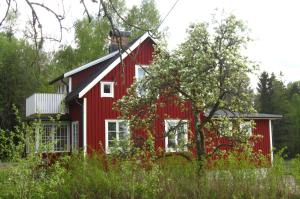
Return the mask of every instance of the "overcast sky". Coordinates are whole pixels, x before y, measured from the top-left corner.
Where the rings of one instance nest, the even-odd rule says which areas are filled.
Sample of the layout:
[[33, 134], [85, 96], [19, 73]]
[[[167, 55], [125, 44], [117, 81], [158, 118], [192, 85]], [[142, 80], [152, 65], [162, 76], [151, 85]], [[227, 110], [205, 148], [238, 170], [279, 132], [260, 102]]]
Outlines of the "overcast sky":
[[[215, 9], [223, 10], [227, 13], [235, 14], [239, 18], [245, 21], [251, 30], [251, 36], [254, 41], [248, 46], [247, 54], [251, 60], [256, 61], [260, 66], [260, 71], [265, 70], [269, 72], [274, 72], [277, 76], [281, 71], [284, 75], [283, 80], [287, 83], [291, 81], [295, 81], [300, 80], [300, 61], [299, 57], [300, 49], [300, 0], [208, 0], [179, 0], [177, 5], [163, 23], [161, 28], [168, 28], [168, 43], [170, 49], [174, 49], [178, 44], [184, 40], [186, 28], [192, 23], [210, 20], [213, 13], [215, 13]], [[71, 27], [75, 20], [82, 17], [83, 13], [83, 9], [78, 0], [64, 0], [66, 18], [65, 25]], [[155, 0], [162, 17], [164, 17], [173, 5], [176, 0]], [[44, 29], [54, 35], [58, 32], [55, 21], [51, 22], [51, 18], [47, 14], [43, 21], [47, 25]], [[39, 0], [35, 0], [51, 6], [62, 9], [60, 0], [53, 1]], [[64, 42], [72, 42], [72, 31], [64, 33]], [[24, 24], [24, 22], [29, 15], [27, 14], [22, 14], [18, 24]], [[140, 0], [127, 0], [129, 7], [140, 2]], [[252, 77], [252, 87], [255, 88], [257, 80]], [[94, 4], [88, 3], [90, 9], [96, 8]], [[52, 48], [57, 48], [58, 44], [51, 44]], [[17, 7], [21, 8], [24, 6], [20, 5]], [[0, 16], [1, 14], [1, 4], [0, 6]], [[41, 12], [42, 15], [46, 12]]]
[[[269, 72], [273, 72], [278, 75], [281, 71], [284, 75], [283, 79], [286, 83], [300, 80], [300, 0], [211, 0], [207, 1], [203, 0], [180, 0], [163, 25], [169, 27], [169, 44], [172, 49], [179, 43], [183, 41], [185, 37], [185, 31], [190, 23], [202, 21], [209, 21], [216, 8], [219, 10], [225, 10], [226, 13], [233, 13], [239, 18], [245, 21], [251, 30], [250, 34], [254, 41], [248, 46], [247, 55], [253, 60], [259, 63], [260, 67], [260, 71], [265, 70]], [[157, 1], [158, 7], [161, 12], [162, 16], [167, 12], [176, 0], [162, 1]], [[256, 87], [257, 78], [252, 78], [252, 87]]]

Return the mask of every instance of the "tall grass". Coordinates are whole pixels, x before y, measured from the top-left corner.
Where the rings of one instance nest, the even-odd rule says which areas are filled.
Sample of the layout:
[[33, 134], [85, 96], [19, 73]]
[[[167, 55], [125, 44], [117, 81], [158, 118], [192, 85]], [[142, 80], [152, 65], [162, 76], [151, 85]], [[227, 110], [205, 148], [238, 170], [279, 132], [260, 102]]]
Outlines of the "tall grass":
[[[298, 185], [300, 180], [300, 155], [286, 164], [280, 153], [276, 155], [271, 166], [268, 159], [260, 154], [253, 156], [253, 153], [245, 152], [235, 152], [227, 153], [216, 160], [206, 162], [203, 170], [199, 174], [198, 163], [194, 160], [189, 160], [180, 156], [163, 156], [159, 159], [155, 153], [153, 140], [149, 139], [145, 144], [144, 148], [137, 148], [132, 145], [125, 143], [129, 149], [126, 154], [120, 147], [110, 155], [99, 154], [95, 153], [91, 156], [84, 157], [80, 152], [71, 156], [62, 156], [51, 165], [44, 161], [42, 152], [35, 150], [34, 141], [28, 149], [29, 153], [24, 158], [24, 148], [18, 142], [18, 147], [8, 147], [14, 151], [10, 152], [14, 164], [10, 167], [0, 168], [0, 198], [77, 198], [176, 198], [237, 198], [300, 198], [300, 189]], [[23, 135], [34, 134], [34, 128], [29, 128], [26, 124], [22, 124], [22, 128], [16, 129], [24, 131]]]
[[257, 164], [250, 162], [246, 159], [242, 159], [240, 154], [231, 154], [225, 159], [216, 160], [217, 164], [213, 167], [204, 169], [202, 173], [197, 172], [197, 162], [191, 161], [178, 157], [169, 157], [158, 160], [160, 161], [152, 160], [146, 162], [137, 158], [133, 159], [118, 159], [101, 155], [95, 154], [91, 157], [85, 158], [80, 154], [75, 155], [62, 158], [49, 167], [39, 166], [37, 160], [24, 160], [20, 162], [15, 166], [0, 173], [0, 198], [294, 198], [299, 198], [299, 187], [290, 179], [298, 179], [300, 175], [299, 166], [299, 158], [294, 160], [287, 168], [282, 157], [276, 156], [272, 167], [263, 167], [257, 168]]

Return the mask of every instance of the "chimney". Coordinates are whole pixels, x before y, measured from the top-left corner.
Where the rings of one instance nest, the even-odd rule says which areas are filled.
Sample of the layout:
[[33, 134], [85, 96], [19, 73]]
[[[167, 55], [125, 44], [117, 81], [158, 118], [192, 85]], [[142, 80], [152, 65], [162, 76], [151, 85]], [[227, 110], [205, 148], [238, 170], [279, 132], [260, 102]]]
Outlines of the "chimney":
[[120, 49], [117, 47], [120, 45], [122, 50], [123, 47], [124, 49], [127, 48], [129, 40], [129, 36], [132, 34], [128, 31], [121, 31], [117, 29], [114, 30], [116, 31], [112, 31], [112, 29], [109, 33], [111, 44], [110, 42], [109, 49], [109, 53], [113, 52]]

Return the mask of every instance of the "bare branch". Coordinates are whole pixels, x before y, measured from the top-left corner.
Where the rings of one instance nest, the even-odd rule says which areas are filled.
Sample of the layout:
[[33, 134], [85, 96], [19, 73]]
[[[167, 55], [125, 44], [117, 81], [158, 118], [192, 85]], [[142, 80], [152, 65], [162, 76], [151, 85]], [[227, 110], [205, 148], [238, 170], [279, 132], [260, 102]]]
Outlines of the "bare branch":
[[13, 0], [6, 0], [7, 8], [4, 16], [0, 23], [0, 28], [1, 26], [7, 17], [11, 6], [11, 1]]
[[[84, 13], [87, 15], [89, 23], [90, 22], [92, 21], [92, 18], [87, 8], [84, 0], [80, 0], [80, 3], [83, 4], [84, 9]], [[94, 0], [93, 2], [95, 2]]]

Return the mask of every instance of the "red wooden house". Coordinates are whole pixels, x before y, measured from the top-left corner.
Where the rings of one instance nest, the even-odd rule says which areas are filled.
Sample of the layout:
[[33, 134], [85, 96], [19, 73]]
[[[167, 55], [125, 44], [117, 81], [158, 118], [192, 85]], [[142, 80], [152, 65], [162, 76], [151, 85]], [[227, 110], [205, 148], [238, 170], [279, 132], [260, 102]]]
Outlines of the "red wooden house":
[[[127, 90], [135, 80], [143, 77], [144, 72], [140, 65], [147, 66], [151, 63], [154, 50], [154, 41], [147, 32], [144, 35], [128, 43], [126, 38], [122, 38], [123, 43], [126, 48], [120, 55], [118, 50], [115, 49], [114, 42], [110, 47], [110, 53], [105, 56], [67, 72], [61, 75], [50, 83], [57, 85], [57, 93], [53, 94], [36, 93], [26, 99], [26, 117], [34, 119], [38, 114], [44, 121], [44, 133], [42, 136], [42, 141], [54, 141], [53, 152], [71, 152], [80, 148], [87, 154], [103, 149], [108, 154], [113, 143], [113, 140], [120, 140], [128, 135], [129, 131], [126, 122], [118, 119], [119, 113], [112, 109], [113, 103], [125, 95]], [[243, 118], [254, 120], [256, 124], [255, 129], [249, 129], [249, 134], [260, 134], [264, 137], [254, 145], [255, 150], [261, 150], [264, 154], [272, 156], [272, 120], [280, 118], [280, 115], [262, 114], [246, 114]], [[162, 135], [171, 127], [175, 125], [181, 120], [189, 120], [193, 124], [192, 113], [190, 110], [183, 112], [173, 104], [167, 104], [166, 106], [159, 109], [158, 113], [162, 118], [167, 113], [169, 117], [162, 123], [158, 121], [155, 125], [155, 132]], [[155, 141], [155, 147], [171, 152], [177, 150], [176, 147], [180, 141], [188, 139], [187, 131], [194, 132], [194, 125], [185, 123], [182, 127], [180, 131], [185, 133], [182, 135], [176, 134], [173, 136], [160, 136]], [[54, 123], [47, 121], [48, 115], [53, 115], [58, 113], [62, 113], [60, 124]], [[125, 31], [118, 35], [111, 35], [112, 41], [116, 41], [117, 36], [125, 37], [129, 36]], [[226, 112], [218, 111], [217, 114], [223, 114]], [[52, 130], [57, 133], [51, 134]]]

